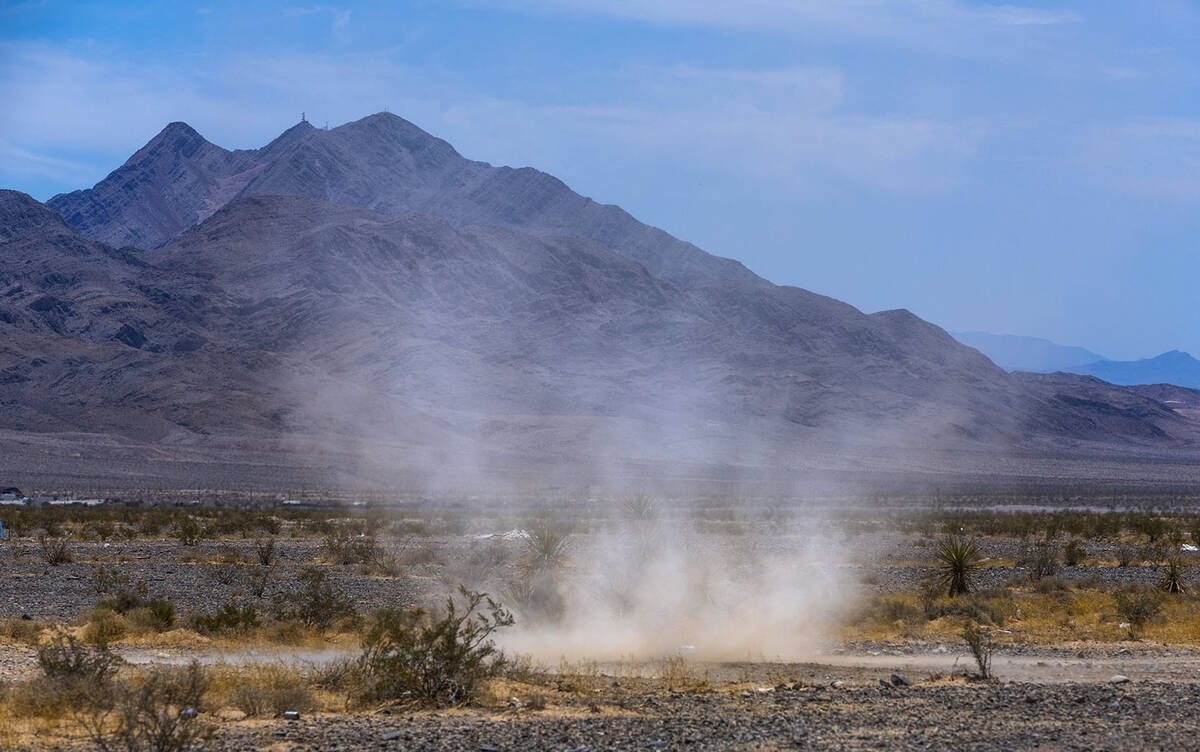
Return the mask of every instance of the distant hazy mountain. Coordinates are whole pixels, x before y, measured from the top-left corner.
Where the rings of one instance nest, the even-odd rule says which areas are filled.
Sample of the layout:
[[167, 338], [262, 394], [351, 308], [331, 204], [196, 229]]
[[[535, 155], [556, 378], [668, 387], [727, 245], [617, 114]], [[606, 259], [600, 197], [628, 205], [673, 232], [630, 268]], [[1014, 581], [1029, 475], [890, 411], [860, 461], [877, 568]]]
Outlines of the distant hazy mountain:
[[1134, 385], [1167, 384], [1191, 388], [1200, 387], [1200, 361], [1185, 352], [1171, 351], [1155, 357], [1134, 361], [1116, 361], [1107, 359], [1083, 348], [1060, 345], [1044, 339], [1011, 335], [1001, 335], [979, 332], [956, 332], [952, 334], [958, 341], [977, 349], [1005, 370], [1050, 373], [1057, 371], [1093, 376], [1117, 385]]
[[951, 332], [958, 341], [982, 352], [998, 365], [1008, 371], [1026, 371], [1038, 373], [1048, 373], [1056, 371], [1076, 372], [1075, 367], [1103, 360], [1103, 356], [1080, 347], [1061, 345], [1042, 338], [974, 332]]
[[1073, 372], [1092, 375], [1115, 384], [1127, 385], [1144, 384], [1168, 384], [1192, 388], [1200, 388], [1200, 361], [1184, 351], [1173, 350], [1152, 358], [1130, 361], [1099, 360], [1070, 370]]
[[[22, 436], [71, 434], [121, 458], [144, 456], [130, 447], [152, 445], [156, 464], [200, 445], [228, 453], [228, 470], [254, 453], [327, 479], [370, 459], [378, 467], [462, 475], [472, 468], [548, 466], [573, 481], [610, 472], [619, 457], [671, 466], [777, 468], [789, 476], [817, 457], [841, 467], [873, 467], [881, 455], [863, 446], [891, 446], [905, 471], [929, 448], [976, 446], [993, 463], [1009, 451], [1050, 446], [1076, 453], [1093, 444], [1128, 451], [1189, 448], [1200, 441], [1200, 423], [1154, 398], [1084, 376], [1009, 374], [941, 329], [903, 310], [865, 314], [846, 304], [799, 288], [779, 286], [632, 218], [622, 210], [583, 198], [549, 175], [467, 161], [447, 144], [394, 115], [380, 114], [327, 131], [301, 123], [262, 149], [231, 152], [211, 145], [185, 124], [173, 123], [95, 188], [55, 197], [48, 208], [20, 192], [0, 191], [0, 433], [11, 459]], [[83, 462], [93, 455], [50, 448], [54, 463]]]

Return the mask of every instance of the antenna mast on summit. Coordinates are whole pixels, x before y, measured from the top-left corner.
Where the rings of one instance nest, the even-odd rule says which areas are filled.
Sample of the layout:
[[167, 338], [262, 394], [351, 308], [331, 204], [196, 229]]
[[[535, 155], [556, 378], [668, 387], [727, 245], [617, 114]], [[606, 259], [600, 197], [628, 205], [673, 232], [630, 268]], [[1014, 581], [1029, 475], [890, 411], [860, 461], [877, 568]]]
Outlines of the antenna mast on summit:
[[305, 112], [302, 111], [302, 115], [301, 122], [307, 122]]

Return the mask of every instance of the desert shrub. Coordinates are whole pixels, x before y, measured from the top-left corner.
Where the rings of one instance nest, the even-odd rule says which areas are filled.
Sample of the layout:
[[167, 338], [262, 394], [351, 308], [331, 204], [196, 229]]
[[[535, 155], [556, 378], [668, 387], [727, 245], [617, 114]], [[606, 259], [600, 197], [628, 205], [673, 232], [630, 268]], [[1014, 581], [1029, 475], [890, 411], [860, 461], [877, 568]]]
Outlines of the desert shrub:
[[239, 565], [243, 563], [244, 559], [240, 551], [228, 543], [220, 545], [219, 552], [219, 559], [221, 563], [228, 565]]
[[1127, 567], [1135, 561], [1138, 560], [1140, 549], [1136, 546], [1127, 543], [1123, 543], [1118, 545], [1115, 551], [1118, 567]]
[[318, 689], [330, 692], [338, 692], [353, 697], [361, 697], [365, 685], [362, 661], [357, 657], [348, 657], [316, 665], [308, 673], [309, 684]]
[[1045, 577], [1054, 575], [1057, 570], [1059, 561], [1058, 552], [1054, 543], [1048, 539], [1034, 542], [1028, 541], [1023, 543], [1019, 554], [1018, 565], [1026, 568], [1030, 579], [1037, 581]]
[[147, 605], [132, 609], [125, 614], [126, 619], [134, 630], [140, 632], [164, 632], [169, 630], [175, 625], [176, 617], [175, 606], [164, 598], [156, 598], [147, 602]]
[[923, 611], [926, 617], [931, 620], [946, 617], [951, 617], [957, 620], [984, 624], [1001, 628], [1008, 618], [1015, 610], [1015, 605], [1010, 597], [996, 594], [986, 595], [977, 594], [966, 598], [949, 597], [941, 595], [923, 604]]
[[1128, 625], [1129, 639], [1136, 639], [1137, 632], [1147, 623], [1154, 618], [1161, 612], [1163, 605], [1163, 599], [1160, 591], [1138, 584], [1132, 584], [1113, 591], [1113, 597], [1117, 612]]
[[876, 599], [869, 613], [872, 620], [882, 625], [889, 625], [898, 622], [911, 623], [919, 620], [923, 620], [924, 614], [921, 608], [901, 598], [884, 596]]
[[532, 623], [558, 623], [566, 613], [566, 601], [562, 594], [557, 578], [548, 572], [524, 570], [516, 574], [506, 585], [501, 595], [502, 600], [519, 614], [523, 620]]
[[976, 663], [979, 678], [989, 681], [992, 677], [991, 667], [992, 663], [992, 656], [996, 647], [990, 636], [981, 629], [978, 624], [969, 623], [963, 628], [962, 637], [967, 644]]
[[208, 675], [195, 660], [188, 667], [154, 668], [139, 680], [114, 684], [107, 697], [99, 698], [75, 714], [94, 746], [103, 752], [180, 752], [202, 748], [214, 732], [213, 727], [203, 721], [201, 715], [203, 697], [209, 685]]
[[216, 582], [227, 587], [233, 585], [238, 579], [241, 573], [242, 567], [234, 564], [222, 564], [209, 567], [205, 569], [207, 576]]
[[107, 608], [95, 608], [89, 615], [88, 620], [83, 632], [84, 641], [92, 645], [103, 648], [124, 636], [128, 630], [128, 625], [121, 615]]
[[276, 555], [276, 542], [274, 538], [257, 539], [254, 544], [255, 555], [260, 565], [264, 566], [269, 566], [275, 561]]
[[397, 561], [402, 565], [407, 566], [417, 566], [437, 563], [438, 559], [437, 552], [431, 547], [427, 545], [412, 545], [405, 543], [401, 548], [396, 557]]
[[149, 598], [146, 582], [130, 583], [127, 577], [106, 596], [96, 602], [94, 613], [106, 611], [125, 617], [141, 630], [160, 632], [169, 630], [174, 626], [176, 615], [174, 605], [167, 599], [161, 597]]
[[347, 522], [332, 524], [325, 538], [323, 547], [330, 563], [341, 565], [358, 564], [369, 564], [378, 556], [378, 545], [375, 537], [366, 534], [364, 524], [354, 524]]
[[203, 528], [195, 518], [190, 515], [183, 515], [177, 519], [172, 530], [172, 536], [177, 539], [186, 546], [195, 546], [204, 533]]
[[1071, 539], [1063, 548], [1063, 561], [1066, 566], [1072, 567], [1079, 566], [1086, 559], [1087, 553], [1086, 548], [1081, 540], [1077, 539]]
[[1033, 588], [1035, 592], [1045, 595], [1055, 595], [1065, 593], [1071, 591], [1071, 585], [1066, 581], [1055, 576], [1048, 576], [1035, 581]]
[[37, 644], [45, 625], [32, 619], [16, 618], [0, 620], [0, 635], [16, 642], [30, 644]]
[[495, 631], [514, 623], [511, 613], [486, 595], [460, 588], [461, 606], [452, 597], [447, 599], [444, 617], [436, 620], [420, 609], [390, 609], [380, 612], [364, 639], [361, 664], [368, 683], [367, 698], [376, 700], [404, 698], [427, 704], [457, 704], [469, 702], [479, 681], [497, 672], [503, 664], [503, 657], [490, 638]]
[[253, 605], [228, 602], [215, 612], [210, 614], [200, 613], [191, 614], [190, 620], [191, 626], [198, 632], [210, 635], [244, 634], [260, 626], [261, 622], [257, 609]]
[[114, 676], [123, 661], [105, 648], [91, 648], [81, 643], [73, 636], [65, 632], [59, 631], [44, 645], [37, 650], [38, 665], [46, 678], [56, 681], [62, 680], [83, 681], [91, 684], [106, 685]]
[[288, 710], [311, 711], [316, 707], [316, 699], [304, 676], [296, 670], [281, 666], [265, 665], [242, 671], [237, 678], [238, 683], [231, 697], [233, 706], [245, 713], [247, 717], [277, 716]]
[[1164, 519], [1160, 517], [1148, 515], [1137, 515], [1130, 518], [1129, 525], [1131, 529], [1146, 536], [1148, 543], [1154, 543], [1168, 531], [1169, 523]]
[[48, 534], [43, 534], [38, 537], [39, 544], [43, 560], [49, 565], [54, 566], [73, 562], [74, 559], [66, 539], [52, 536]]
[[1157, 589], [1163, 592], [1171, 594], [1181, 594], [1187, 592], [1187, 587], [1183, 579], [1186, 566], [1179, 554], [1173, 554], [1167, 557], [1161, 576], [1156, 585]]
[[132, 587], [131, 578], [125, 573], [118, 571], [115, 567], [111, 568], [101, 565], [92, 572], [92, 587], [97, 595], [101, 595], [114, 592], [120, 589]]
[[237, 586], [241, 592], [257, 598], [263, 597], [271, 580], [270, 570], [265, 566], [243, 568]]
[[277, 596], [274, 603], [275, 616], [282, 620], [297, 620], [312, 628], [326, 630], [338, 621], [355, 618], [357, 611], [353, 603], [341, 588], [327, 581], [325, 571], [315, 568], [305, 568], [297, 577], [305, 586], [295, 594]]
[[973, 590], [973, 575], [981, 565], [981, 552], [977, 542], [952, 535], [945, 538], [939, 543], [935, 551], [940, 582], [950, 597], [968, 594]]

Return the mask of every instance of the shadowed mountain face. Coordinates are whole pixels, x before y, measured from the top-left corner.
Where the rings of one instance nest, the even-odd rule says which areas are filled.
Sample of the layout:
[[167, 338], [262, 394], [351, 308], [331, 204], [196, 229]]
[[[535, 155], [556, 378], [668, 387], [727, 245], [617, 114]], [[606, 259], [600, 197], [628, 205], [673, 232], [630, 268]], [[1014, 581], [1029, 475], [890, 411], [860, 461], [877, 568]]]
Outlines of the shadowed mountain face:
[[868, 468], [878, 446], [909, 455], [968, 444], [992, 458], [1015, 447], [1082, 451], [1080, 442], [1139, 451], [1184, 451], [1200, 434], [1192, 417], [1153, 398], [1080, 377], [1012, 375], [905, 310], [871, 314], [805, 290], [776, 286], [610, 208], [579, 197], [551, 176], [464, 160], [446, 143], [393, 116], [378, 115], [325, 132], [300, 124], [263, 149], [228, 153], [181, 124], [173, 124], [94, 189], [56, 197], [49, 203], [89, 237], [138, 247], [121, 250], [85, 237], [23, 193], [0, 193], [0, 403], [20, 420], [3, 427], [32, 431], [81, 431], [169, 445], [266, 440], [320, 458], [370, 455], [414, 467], [491, 467], [534, 459], [564, 469], [619, 460], [789, 468], [810, 465], [808, 447], [825, 446]]

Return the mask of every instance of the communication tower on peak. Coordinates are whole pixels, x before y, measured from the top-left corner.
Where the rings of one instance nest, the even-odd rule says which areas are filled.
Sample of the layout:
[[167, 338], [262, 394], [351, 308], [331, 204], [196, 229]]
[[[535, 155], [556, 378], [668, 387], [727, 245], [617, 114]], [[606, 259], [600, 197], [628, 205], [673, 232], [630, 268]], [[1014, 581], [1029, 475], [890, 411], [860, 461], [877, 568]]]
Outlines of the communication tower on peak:
[[307, 122], [306, 117], [306, 113], [302, 111], [302, 115], [301, 120], [302, 123]]

